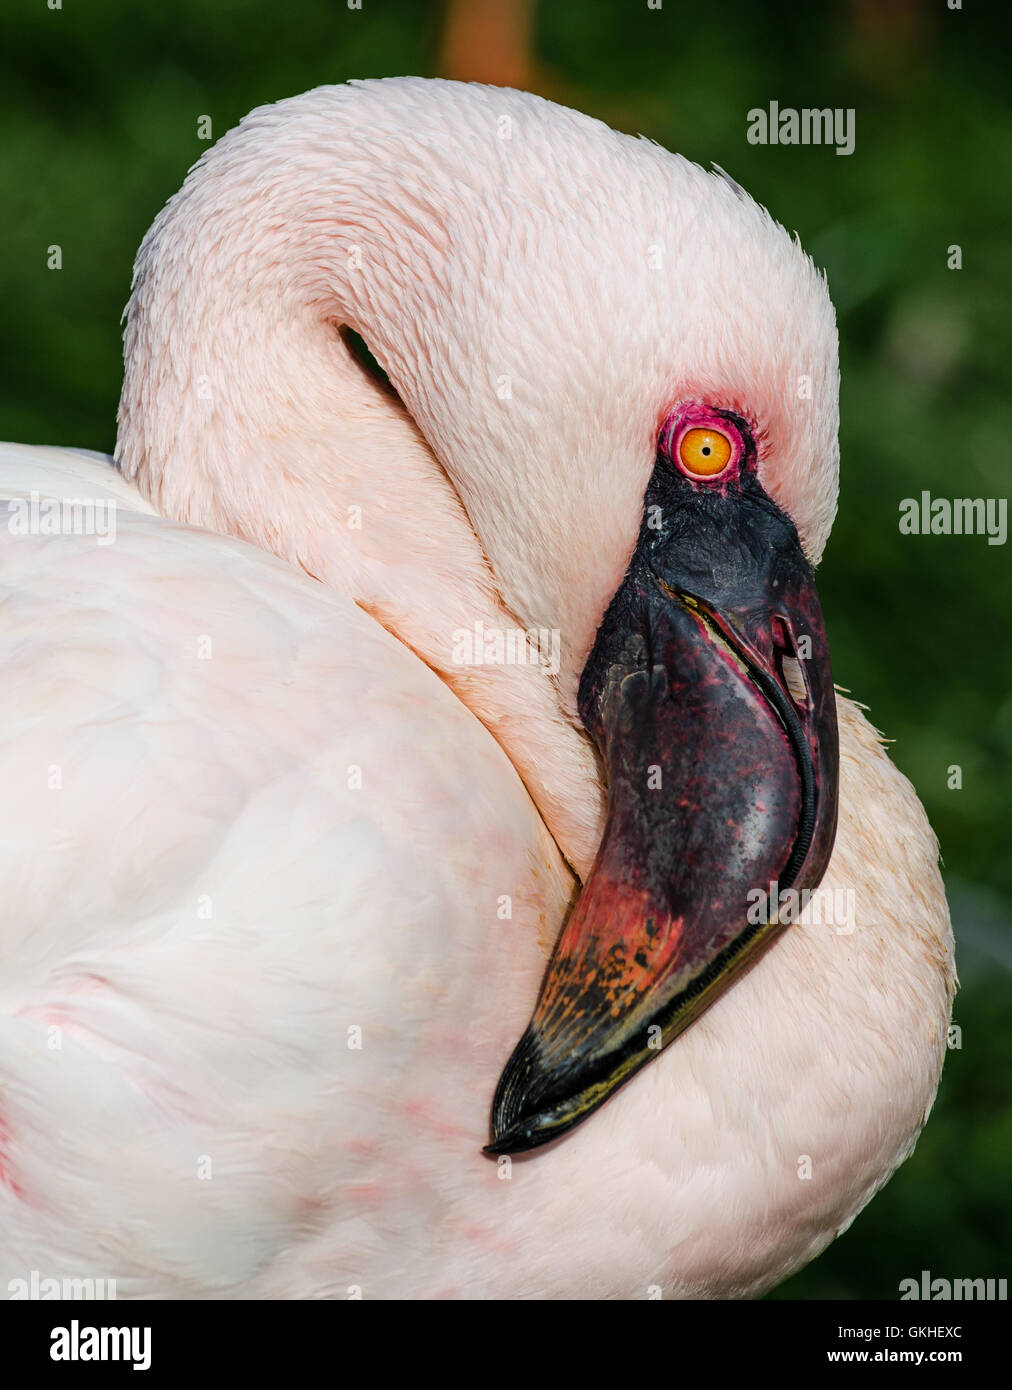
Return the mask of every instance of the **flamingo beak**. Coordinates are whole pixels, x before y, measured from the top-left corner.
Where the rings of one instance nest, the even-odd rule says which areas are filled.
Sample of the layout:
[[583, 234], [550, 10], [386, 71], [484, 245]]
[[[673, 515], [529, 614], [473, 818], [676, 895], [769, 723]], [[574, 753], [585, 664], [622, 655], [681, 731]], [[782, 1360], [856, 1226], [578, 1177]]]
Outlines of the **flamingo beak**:
[[659, 457], [648, 489], [641, 532], [626, 577], [604, 616], [579, 686], [579, 711], [602, 756], [610, 791], [606, 827], [595, 865], [557, 943], [532, 1019], [502, 1074], [493, 1103], [491, 1154], [523, 1152], [553, 1141], [583, 1121], [707, 1009], [787, 925], [762, 890], [815, 888], [828, 864], [836, 829], [838, 752], [835, 700], [823, 619], [811, 572], [793, 523], [760, 486], [752, 457], [722, 483], [690, 479]]

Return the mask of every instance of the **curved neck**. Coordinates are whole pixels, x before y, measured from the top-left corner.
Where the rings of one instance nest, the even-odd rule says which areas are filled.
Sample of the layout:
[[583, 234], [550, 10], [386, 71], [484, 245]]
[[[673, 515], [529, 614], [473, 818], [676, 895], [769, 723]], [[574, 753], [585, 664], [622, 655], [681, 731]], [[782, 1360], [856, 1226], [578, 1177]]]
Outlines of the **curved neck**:
[[433, 417], [433, 362], [459, 366], [460, 346], [443, 341], [437, 355], [424, 338], [432, 321], [426, 303], [450, 290], [440, 280], [446, 232], [425, 204], [391, 209], [381, 177], [418, 155], [408, 134], [398, 155], [394, 136], [412, 124], [395, 118], [372, 168], [345, 89], [335, 89], [324, 110], [316, 93], [255, 113], [208, 152], [156, 220], [140, 248], [128, 316], [117, 453], [121, 466], [163, 515], [242, 537], [281, 556], [357, 601], [416, 652], [458, 692], [508, 752], [566, 856], [580, 872], [590, 868], [602, 810], [596, 764], [583, 734], [562, 714], [558, 687], [534, 664], [460, 666], [459, 633], [477, 626], [507, 631], [522, 627], [505, 602], [459, 495], [405, 407], [377, 385], [350, 352], [339, 331], [344, 324], [363, 334], [416, 414]]

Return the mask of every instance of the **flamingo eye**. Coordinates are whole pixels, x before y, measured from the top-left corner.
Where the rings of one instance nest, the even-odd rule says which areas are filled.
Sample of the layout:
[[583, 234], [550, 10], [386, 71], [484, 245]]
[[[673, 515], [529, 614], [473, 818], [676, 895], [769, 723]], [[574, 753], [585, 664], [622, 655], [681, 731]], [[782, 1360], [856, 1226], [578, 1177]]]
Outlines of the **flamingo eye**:
[[731, 441], [726, 434], [715, 428], [708, 426], [688, 429], [681, 437], [678, 443], [678, 461], [687, 472], [700, 476], [713, 476], [723, 471], [732, 456], [733, 449]]

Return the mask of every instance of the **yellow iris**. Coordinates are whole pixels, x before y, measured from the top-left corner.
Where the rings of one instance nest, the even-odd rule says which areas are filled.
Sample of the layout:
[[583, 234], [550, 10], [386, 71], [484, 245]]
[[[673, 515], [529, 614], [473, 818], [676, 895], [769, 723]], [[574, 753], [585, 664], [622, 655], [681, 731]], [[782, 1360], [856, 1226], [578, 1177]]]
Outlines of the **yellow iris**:
[[698, 427], [687, 430], [680, 440], [678, 448], [679, 460], [683, 467], [691, 473], [703, 476], [715, 475], [725, 468], [731, 456], [732, 446], [727, 436], [718, 430], [708, 427]]

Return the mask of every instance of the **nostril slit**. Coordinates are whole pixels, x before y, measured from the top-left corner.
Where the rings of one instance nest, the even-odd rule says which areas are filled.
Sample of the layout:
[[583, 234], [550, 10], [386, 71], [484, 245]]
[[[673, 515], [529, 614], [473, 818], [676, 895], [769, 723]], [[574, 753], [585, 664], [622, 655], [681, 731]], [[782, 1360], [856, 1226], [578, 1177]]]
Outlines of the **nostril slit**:
[[793, 656], [783, 653], [779, 654], [779, 666], [782, 680], [796, 705], [803, 709], [808, 707], [808, 697], [807, 682], [800, 662]]

